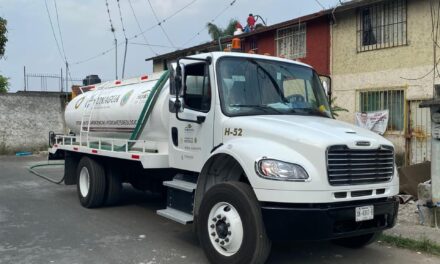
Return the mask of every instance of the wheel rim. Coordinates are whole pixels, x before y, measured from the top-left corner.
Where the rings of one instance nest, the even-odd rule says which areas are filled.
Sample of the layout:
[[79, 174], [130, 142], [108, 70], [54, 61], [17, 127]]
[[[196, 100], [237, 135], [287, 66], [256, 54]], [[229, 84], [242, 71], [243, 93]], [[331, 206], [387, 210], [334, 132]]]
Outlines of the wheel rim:
[[79, 186], [80, 192], [83, 197], [85, 197], [88, 195], [90, 184], [90, 176], [87, 168], [85, 167], [83, 167], [80, 172], [79, 182]]
[[243, 241], [243, 226], [241, 218], [238, 212], [235, 207], [228, 203], [224, 202], [220, 202], [215, 205], [211, 210], [209, 215], [208, 224], [208, 233], [211, 242], [216, 251], [221, 254], [225, 256], [230, 256], [236, 253], [240, 248]]

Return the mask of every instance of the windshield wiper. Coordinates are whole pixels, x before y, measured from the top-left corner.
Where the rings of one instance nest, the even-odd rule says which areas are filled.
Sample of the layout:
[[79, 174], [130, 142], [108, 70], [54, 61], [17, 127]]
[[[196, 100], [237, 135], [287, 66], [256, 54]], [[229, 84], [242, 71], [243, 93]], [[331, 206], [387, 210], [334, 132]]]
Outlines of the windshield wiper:
[[270, 112], [267, 110], [281, 114], [283, 114], [283, 112], [282, 112], [277, 109], [270, 107], [266, 105], [260, 105], [242, 104], [231, 104], [230, 107], [241, 107], [254, 108], [265, 111], [266, 112]]
[[276, 81], [267, 69], [266, 69], [259, 63], [255, 60], [253, 59], [249, 59], [250, 62], [254, 64], [259, 68], [266, 74], [273, 85], [276, 91], [280, 97], [283, 102], [287, 103], [289, 102], [285, 97], [280, 87]]

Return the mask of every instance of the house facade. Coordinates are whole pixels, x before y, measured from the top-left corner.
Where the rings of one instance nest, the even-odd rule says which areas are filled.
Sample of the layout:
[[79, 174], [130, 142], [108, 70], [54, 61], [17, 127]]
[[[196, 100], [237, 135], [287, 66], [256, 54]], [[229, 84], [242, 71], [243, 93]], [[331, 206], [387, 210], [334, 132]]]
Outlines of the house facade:
[[[262, 28], [253, 32], [242, 34], [234, 37], [240, 38], [243, 52], [254, 52], [257, 54], [267, 54], [273, 56], [278, 56], [300, 61], [312, 65], [319, 74], [326, 75], [330, 75], [330, 24], [331, 12], [327, 10], [287, 21]], [[174, 61], [180, 57], [205, 52], [223, 50], [227, 45], [231, 43], [233, 37], [228, 37], [220, 40], [221, 46], [218, 41], [214, 41], [206, 43], [186, 49], [164, 54], [151, 58], [153, 61], [153, 69], [155, 72], [164, 70], [169, 62]]]
[[437, 74], [433, 67], [434, 53], [431, 35], [432, 26], [430, 0], [393, 0], [371, 1], [365, 0], [350, 2], [337, 8], [334, 13], [334, 22], [332, 28], [331, 53], [331, 69], [333, 81], [333, 93], [336, 98], [336, 104], [349, 109], [348, 113], [341, 113], [339, 119], [353, 123], [355, 118], [355, 112], [364, 112], [388, 109], [389, 113], [388, 127], [385, 136], [395, 144], [398, 155], [397, 162], [401, 164], [413, 164], [428, 160], [430, 156], [430, 123], [429, 110], [419, 108], [420, 100], [432, 98], [434, 84], [438, 83], [438, 79], [434, 79]]
[[[384, 136], [395, 144], [398, 164], [414, 164], [430, 159], [430, 116], [429, 109], [419, 107], [420, 101], [432, 98], [434, 85], [439, 83], [440, 71], [434, 69], [434, 51], [431, 33], [433, 28], [430, 0], [353, 0], [333, 8], [263, 28], [253, 32], [239, 35], [242, 45], [242, 51], [283, 57], [304, 62], [314, 67], [319, 74], [332, 76], [333, 95], [336, 105], [346, 108], [349, 112], [340, 112], [338, 119], [354, 124], [356, 112], [369, 112], [383, 110], [389, 110], [389, 122]], [[232, 36], [218, 41], [209, 42], [194, 47], [165, 54], [152, 58], [155, 72], [165, 70], [168, 64], [180, 57], [205, 52], [223, 50], [232, 40]]]

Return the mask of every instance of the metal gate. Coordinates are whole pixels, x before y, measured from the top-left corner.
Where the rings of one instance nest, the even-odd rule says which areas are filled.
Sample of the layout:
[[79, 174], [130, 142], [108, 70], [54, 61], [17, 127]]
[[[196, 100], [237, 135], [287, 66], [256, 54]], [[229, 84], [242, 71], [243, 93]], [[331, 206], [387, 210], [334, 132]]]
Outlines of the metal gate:
[[412, 100], [408, 102], [408, 116], [409, 118], [408, 123], [406, 151], [406, 164], [409, 165], [415, 164], [430, 160], [431, 154], [431, 146], [430, 142], [431, 136], [430, 108], [420, 108], [419, 106], [422, 101], [420, 100]]

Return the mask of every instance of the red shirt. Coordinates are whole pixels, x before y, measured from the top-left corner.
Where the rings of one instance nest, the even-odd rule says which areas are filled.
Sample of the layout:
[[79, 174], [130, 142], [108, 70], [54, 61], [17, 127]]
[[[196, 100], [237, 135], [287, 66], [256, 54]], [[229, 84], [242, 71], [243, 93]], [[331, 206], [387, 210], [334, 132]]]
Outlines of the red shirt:
[[250, 27], [251, 25], [251, 27], [255, 25], [255, 21], [256, 22], [254, 17], [253, 16], [249, 16], [247, 19], [247, 22]]

